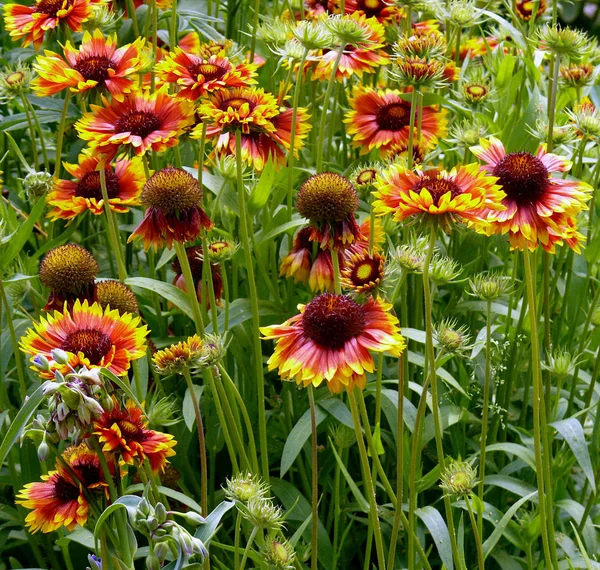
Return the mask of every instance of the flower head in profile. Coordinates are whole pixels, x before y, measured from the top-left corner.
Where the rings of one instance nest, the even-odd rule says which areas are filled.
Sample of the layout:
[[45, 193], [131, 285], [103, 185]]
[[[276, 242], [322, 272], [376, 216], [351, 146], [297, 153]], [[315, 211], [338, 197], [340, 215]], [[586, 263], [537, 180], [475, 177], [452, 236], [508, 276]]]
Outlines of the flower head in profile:
[[501, 200], [504, 196], [495, 178], [480, 171], [477, 164], [461, 165], [453, 168], [450, 172], [436, 168], [425, 170], [418, 168], [410, 170], [401, 164], [392, 164], [376, 184], [375, 200], [373, 204], [376, 215], [392, 214], [394, 221], [399, 222], [411, 216], [435, 216], [445, 229], [454, 219], [463, 219], [477, 225], [483, 223], [483, 212], [502, 210]]
[[316, 297], [306, 305], [299, 305], [300, 313], [282, 324], [261, 328], [263, 339], [276, 339], [275, 351], [268, 361], [269, 370], [277, 369], [282, 379], [294, 381], [299, 385], [319, 387], [324, 381], [331, 393], [338, 393], [344, 388], [352, 391], [356, 385], [362, 389], [366, 383], [366, 372], [374, 372], [374, 361], [369, 351], [388, 352], [397, 356], [405, 349], [405, 342], [399, 331], [397, 319], [390, 313], [391, 305], [372, 298], [361, 305], [347, 296], [325, 293]]
[[[78, 164], [62, 163], [65, 169], [75, 180], [57, 180], [46, 198], [48, 205], [54, 207], [47, 215], [54, 220], [61, 219], [70, 220], [88, 210], [95, 215], [101, 215], [104, 211], [104, 201], [102, 195], [99, 165], [101, 161], [98, 156], [92, 156], [88, 151], [79, 155]], [[123, 213], [129, 211], [129, 207], [139, 205], [139, 197], [143, 186], [144, 174], [143, 164], [139, 157], [134, 157], [130, 160], [121, 158], [116, 161], [114, 169], [109, 165], [105, 165], [105, 180], [108, 199], [111, 210], [118, 213]]]
[[[361, 154], [366, 154], [377, 148], [382, 157], [388, 157], [394, 148], [403, 144], [405, 148], [408, 141], [411, 109], [410, 102], [401, 97], [401, 92], [396, 90], [378, 90], [366, 87], [356, 87], [349, 101], [351, 109], [346, 115], [344, 122], [348, 125], [347, 131], [353, 138], [353, 146], [360, 149]], [[431, 106], [424, 106], [422, 110], [421, 125], [421, 131], [422, 141], [429, 145], [434, 145], [437, 139], [445, 134], [447, 122], [444, 113]]]
[[101, 154], [106, 161], [112, 160], [119, 152], [128, 150], [137, 155], [143, 155], [150, 150], [161, 152], [177, 144], [185, 129], [193, 123], [193, 104], [185, 99], [177, 99], [169, 95], [168, 86], [164, 85], [152, 94], [146, 91], [136, 91], [126, 94], [122, 101], [103, 99], [103, 106], [90, 105], [91, 111], [85, 114], [75, 125], [80, 138], [88, 142], [92, 152]]
[[206, 95], [221, 90], [243, 87], [256, 83], [256, 65], [245, 62], [235, 65], [228, 58], [215, 55], [206, 58], [184, 51], [177, 46], [174, 51], [170, 53], [156, 65], [155, 70], [158, 81], [175, 84], [178, 88], [178, 96], [194, 101]]
[[103, 444], [102, 451], [108, 454], [117, 453], [126, 464], [133, 464], [135, 459], [143, 462], [147, 457], [153, 471], [157, 472], [163, 469], [168, 462], [167, 458], [175, 455], [173, 447], [177, 444], [172, 435], [148, 429], [146, 420], [141, 409], [131, 402], [123, 407], [116, 401], [113, 409], [104, 413], [94, 424], [94, 434], [98, 436], [100, 443]]
[[211, 229], [213, 224], [200, 206], [202, 199], [202, 189], [196, 178], [184, 170], [168, 166], [153, 174], [146, 182], [142, 191], [141, 198], [142, 205], [147, 208], [144, 218], [131, 235], [128, 241], [139, 237], [143, 239], [145, 250], [152, 246], [156, 247], [166, 244], [170, 249], [173, 241], [184, 243], [194, 240], [200, 236], [202, 229]]
[[104, 308], [109, 307], [114, 310], [116, 310], [122, 315], [126, 313], [137, 315], [139, 311], [139, 307], [136, 296], [128, 286], [116, 280], [104, 280], [96, 282], [96, 301]]
[[[32, 511], [25, 518], [26, 527], [33, 533], [41, 530], [44, 534], [65, 527], [71, 531], [78, 525], [83, 526], [87, 522], [89, 507], [86, 495], [103, 489], [107, 486], [98, 456], [83, 445], [69, 448], [62, 454], [62, 461], [57, 459], [55, 470], [41, 477], [42, 481], [26, 484], [17, 496], [16, 503]], [[109, 470], [113, 464], [109, 462]]]
[[39, 276], [41, 283], [50, 290], [49, 298], [43, 310], [49, 311], [56, 309], [61, 311], [66, 301], [68, 307], [72, 307], [77, 298], [82, 301], [86, 299], [93, 303], [95, 299], [95, 279], [99, 270], [98, 264], [92, 254], [87, 250], [79, 245], [70, 243], [50, 250], [44, 257], [40, 265]]
[[29, 64], [19, 61], [15, 65], [3, 68], [0, 74], [0, 101], [5, 103], [21, 97], [22, 94], [26, 94], [30, 92], [31, 78], [31, 68]]
[[64, 58], [58, 54], [50, 51], [45, 51], [44, 56], [38, 56], [33, 67], [38, 75], [32, 82], [33, 91], [40, 97], [51, 96], [67, 88], [76, 93], [82, 93], [95, 88], [105, 90], [116, 100], [122, 101], [125, 93], [129, 93], [135, 85], [137, 74], [150, 63], [148, 55], [144, 50], [144, 38], [138, 38], [132, 43], [118, 49], [116, 35], [106, 37], [101, 30], [96, 29], [93, 34], [85, 32], [80, 46], [77, 50], [68, 40], [64, 47]]
[[[202, 303], [204, 256], [202, 246], [192, 246], [186, 248], [186, 252], [196, 290], [198, 300]], [[210, 268], [214, 293], [215, 295], [216, 304], [220, 305], [221, 299], [223, 292], [223, 282], [219, 265], [215, 263], [210, 263]], [[172, 264], [172, 268], [175, 273], [175, 277], [172, 283], [180, 289], [187, 292], [185, 280], [179, 259], [176, 258]], [[205, 304], [208, 310], [210, 306], [210, 299], [208, 295]]]
[[359, 204], [358, 196], [352, 183], [346, 178], [338, 174], [330, 172], [324, 172], [313, 175], [300, 186], [296, 200], [296, 206], [299, 213], [311, 222], [313, 229], [310, 240], [320, 242], [321, 248], [339, 250], [352, 243], [361, 235], [360, 230], [355, 218], [355, 213]]
[[[44, 317], [27, 331], [20, 344], [21, 350], [30, 356], [42, 355], [50, 361], [51, 370], [57, 370], [64, 374], [69, 373], [75, 367], [84, 366], [88, 369], [105, 367], [119, 377], [129, 370], [131, 361], [143, 357], [146, 349], [145, 340], [148, 331], [146, 325], [140, 326], [140, 318], [129, 314], [120, 315], [118, 311], [108, 308], [104, 309], [97, 303], [89, 304], [88, 300], [82, 301], [76, 300], [71, 310], [66, 308], [61, 312], [57, 311]], [[59, 363], [54, 360], [52, 353], [56, 348], [66, 352], [68, 364]], [[41, 373], [43, 378], [53, 378], [53, 373]]]
[[[346, 44], [335, 72], [335, 79], [340, 82], [354, 75], [361, 77], [363, 73], [375, 73], [378, 67], [389, 63], [389, 55], [382, 49], [385, 45], [385, 28], [374, 18], [368, 18], [363, 14], [355, 12], [350, 15], [335, 16], [323, 22], [334, 35], [340, 37], [345, 33], [349, 34], [347, 38], [340, 38]], [[327, 81], [331, 76], [335, 63], [338, 58], [338, 49], [324, 50], [318, 58], [312, 74], [312, 79]]]
[[[251, 165], [257, 170], [262, 170], [271, 155], [278, 164], [284, 164], [286, 159], [285, 151], [290, 149], [292, 130], [293, 109], [281, 109], [280, 104], [276, 98], [262, 89], [251, 87], [220, 91], [201, 104], [199, 110], [203, 122], [207, 123], [206, 135], [209, 140], [216, 138], [215, 152], [219, 156], [236, 154], [235, 131], [241, 131], [241, 152], [243, 161]], [[302, 147], [303, 141], [310, 129], [306, 109], [298, 107], [296, 115], [294, 154]], [[202, 125], [197, 125], [192, 135], [193, 138], [201, 138]]]
[[194, 335], [184, 340], [172, 345], [155, 353], [152, 358], [153, 363], [157, 371], [161, 374], [170, 374], [181, 373], [185, 369], [196, 368], [204, 364], [206, 354], [204, 342], [198, 335]]
[[562, 157], [546, 152], [545, 145], [541, 145], [535, 155], [525, 151], [507, 153], [501, 141], [491, 136], [489, 140], [482, 139], [479, 146], [470, 148], [473, 154], [485, 162], [481, 169], [496, 177], [505, 195], [502, 202], [506, 209], [501, 211], [487, 212], [488, 222], [484, 227], [485, 233], [507, 233], [512, 249], [529, 249], [533, 251], [540, 245], [548, 252], [554, 252], [556, 244], [566, 243], [572, 248], [579, 252], [579, 245], [583, 238], [577, 230], [576, 216], [587, 207], [586, 203], [593, 189], [584, 182], [551, 177], [552, 173], [567, 172], [571, 167], [571, 162]]
[[4, 4], [5, 22], [5, 27], [13, 40], [23, 39], [23, 48], [33, 43], [36, 49], [40, 47], [44, 39], [45, 32], [57, 28], [61, 23], [67, 26], [74, 32], [81, 32], [82, 24], [91, 16], [92, 10], [90, 0], [37, 0], [33, 6], [27, 6], [19, 4]]

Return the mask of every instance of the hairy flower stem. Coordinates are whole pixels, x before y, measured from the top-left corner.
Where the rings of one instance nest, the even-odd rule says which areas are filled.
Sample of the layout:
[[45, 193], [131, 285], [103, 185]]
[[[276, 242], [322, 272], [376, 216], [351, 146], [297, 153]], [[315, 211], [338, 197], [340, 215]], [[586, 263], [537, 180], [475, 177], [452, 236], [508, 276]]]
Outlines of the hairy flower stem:
[[187, 295], [191, 306], [193, 319], [197, 333], [203, 338], [205, 331], [200, 305], [197, 297], [196, 288], [191, 269], [184, 244], [175, 241], [174, 246], [184, 279], [185, 286], [187, 291]]
[[342, 293], [341, 286], [341, 275], [339, 261], [339, 256], [337, 250], [331, 250], [331, 255], [333, 268], [334, 286], [334, 292], [338, 295]]
[[311, 502], [312, 509], [311, 560], [311, 570], [317, 570], [318, 562], [318, 470], [317, 447], [317, 430], [316, 415], [314, 393], [314, 389], [311, 384], [308, 388], [308, 395], [310, 408], [311, 424], [311, 431], [312, 435], [311, 444], [312, 493]]
[[199, 449], [201, 486], [201, 504], [203, 516], [207, 516], [208, 510], [208, 476], [207, 461], [205, 437], [202, 417], [198, 401], [190, 373], [187, 367], [184, 366], [183, 373], [190, 396], [192, 402], [196, 424]]
[[322, 106], [321, 115], [319, 125], [318, 137], [316, 143], [316, 172], [320, 173], [322, 169], [324, 142], [325, 126], [329, 101], [331, 98], [333, 88], [335, 81], [335, 76], [346, 44], [342, 42], [337, 51], [337, 55], [332, 70], [327, 86]]
[[560, 68], [560, 57], [558, 55], [552, 56], [551, 63], [551, 68], [552, 72], [549, 85], [548, 108], [548, 129], [547, 152], [550, 153], [553, 149], [553, 133], [555, 118], [556, 97], [557, 93], [559, 68]]
[[27, 105], [27, 101], [25, 95], [21, 92], [21, 97], [28, 126], [29, 127], [31, 142], [31, 148], [33, 155], [34, 170], [39, 171], [39, 160], [37, 148], [36, 135], [35, 130], [30, 113], [29, 106]]
[[[436, 447], [439, 467], [442, 473], [445, 468], [445, 459], [443, 447], [443, 429], [441, 425], [436, 367], [433, 340], [433, 307], [431, 289], [429, 279], [430, 266], [434, 251], [438, 228], [436, 224], [432, 221], [429, 243], [426, 258], [424, 262], [422, 278], [423, 282], [424, 301], [425, 309], [424, 314], [426, 329], [426, 351], [427, 377], [431, 386], [432, 408]], [[449, 496], [444, 496], [444, 502], [447, 522], [450, 538], [453, 557], [458, 567], [460, 567], [460, 561], [457, 544], [451, 504]]]
[[110, 244], [117, 262], [117, 266], [119, 281], [124, 282], [127, 277], [127, 273], [123, 255], [121, 243], [119, 235], [118, 224], [114, 213], [110, 206], [108, 196], [106, 181], [106, 174], [104, 161], [100, 161], [98, 165], [99, 169], [100, 183], [104, 209], [107, 221], [107, 230]]
[[413, 167], [414, 141], [415, 118], [416, 114], [418, 91], [417, 87], [413, 87], [413, 90], [411, 94], [411, 100], [409, 122], [409, 131], [407, 153], [407, 166], [409, 170]]
[[133, 32], [135, 37], [139, 37], [140, 33], [139, 26], [137, 20], [135, 8], [133, 0], [126, 0], [127, 11], [132, 23]]
[[[489, 410], [490, 390], [491, 362], [491, 300], [487, 300], [486, 305], [486, 356], [483, 395], [482, 424], [480, 440], [480, 458], [479, 473], [478, 496], [481, 504], [483, 504], [484, 483], [487, 434]], [[483, 539], [483, 512], [478, 512], [477, 526], [478, 538], [480, 543]]]
[[27, 389], [25, 379], [25, 371], [22, 360], [13, 320], [13, 310], [9, 303], [2, 280], [0, 280], [0, 293], [2, 297], [0, 301], [0, 307], [3, 302], [6, 312], [6, 319], [12, 346], [19, 385], [19, 389], [22, 402], [23, 404], [27, 393]]
[[540, 354], [536, 308], [535, 277], [532, 267], [531, 252], [526, 248], [524, 252], [525, 271], [530, 320], [531, 340], [531, 361], [533, 381], [533, 402], [534, 442], [539, 506], [540, 526], [545, 560], [548, 568], [558, 568], [556, 553], [556, 546], [552, 516], [552, 499], [550, 491], [547, 487], [549, 474], [546, 469], [546, 463], [543, 458], [543, 454], [549, 457], [551, 451], [547, 446], [547, 425], [541, 421], [545, 417], [544, 398], [540, 361]]
[[348, 395], [354, 424], [356, 439], [358, 444], [363, 476], [370, 506], [370, 517], [376, 545], [378, 568], [385, 569], [385, 558], [383, 541], [377, 508], [376, 497], [370, 470], [367, 453], [363, 437], [359, 412], [354, 391], [348, 391]]
[[481, 538], [480, 533], [477, 528], [477, 523], [475, 519], [471, 503], [467, 494], [464, 498], [466, 504], [470, 519], [475, 540], [477, 554], [478, 566], [479, 570], [484, 570], [484, 558], [483, 554]]
[[[46, 171], [49, 171], [49, 164], [47, 152], [43, 134], [42, 131], [41, 126], [36, 113], [31, 103], [22, 91], [21, 96], [27, 111], [28, 108], [32, 120], [36, 130], [40, 139], [40, 144], [44, 160], [44, 164]], [[35, 137], [33, 137], [32, 142], [33, 146], [35, 146]]]
[[252, 329], [254, 359], [257, 388], [259, 436], [261, 455], [262, 475], [265, 482], [269, 485], [269, 468], [267, 438], [265, 400], [264, 375], [262, 359], [262, 350], [259, 329], [259, 314], [258, 297], [250, 241], [248, 223], [248, 215], [246, 201], [246, 191], [243, 179], [242, 150], [241, 143], [241, 132], [238, 128], [235, 133], [236, 141], [236, 155], [238, 198], [240, 221], [240, 230], [242, 246], [244, 251], [252, 318]]
[[258, 527], [254, 526], [252, 530], [244, 551], [241, 563], [238, 570], [244, 570], [249, 554], [250, 550], [255, 538], [258, 531]]
[[303, 87], [303, 70], [305, 62], [310, 50], [306, 47], [299, 64], [299, 70], [294, 90], [294, 94], [292, 108], [292, 117], [290, 141], [290, 146], [288, 154], [288, 181], [287, 204], [287, 209], [288, 221], [292, 219], [293, 205], [293, 197], [294, 193], [293, 182], [294, 178], [295, 144], [297, 113], [300, 97]]

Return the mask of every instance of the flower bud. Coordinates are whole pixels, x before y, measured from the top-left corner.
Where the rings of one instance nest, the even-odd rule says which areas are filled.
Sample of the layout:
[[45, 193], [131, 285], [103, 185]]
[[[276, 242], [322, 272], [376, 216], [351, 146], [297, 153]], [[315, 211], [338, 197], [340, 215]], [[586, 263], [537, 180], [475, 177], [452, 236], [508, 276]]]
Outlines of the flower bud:
[[460, 460], [458, 461], [451, 459], [446, 466], [445, 470], [440, 475], [441, 482], [440, 487], [444, 490], [446, 495], [459, 496], [464, 496], [470, 494], [477, 483], [475, 469], [469, 463]]
[[50, 449], [46, 441], [45, 434], [42, 440], [42, 441], [38, 447], [37, 452], [38, 458], [40, 462], [43, 462], [47, 460], [49, 453]]
[[160, 502], [158, 502], [155, 507], [155, 514], [159, 524], [163, 524], [167, 519], [167, 512], [165, 506]]
[[50, 369], [50, 365], [48, 359], [42, 354], [38, 354], [32, 358], [32, 362], [33, 364], [38, 370], [43, 371], [49, 371]]
[[24, 177], [23, 184], [26, 194], [30, 198], [35, 197], [39, 197], [50, 191], [54, 185], [53, 176], [50, 172], [40, 171], [42, 172], [31, 172]]
[[147, 570], [160, 570], [160, 568], [161, 564], [159, 559], [154, 553], [146, 558], [146, 566]]
[[194, 526], [198, 526], [207, 520], [199, 514], [193, 511], [190, 511], [185, 513], [181, 513], [182, 518], [189, 524]]
[[470, 287], [473, 295], [485, 301], [491, 301], [497, 299], [510, 290], [512, 285], [510, 277], [491, 274], [477, 274], [474, 279], [470, 281]]
[[164, 542], [159, 542], [155, 545], [154, 549], [154, 553], [162, 564], [169, 552], [169, 545]]
[[67, 365], [69, 362], [69, 358], [68, 353], [61, 349], [56, 348], [58, 349], [55, 349], [51, 350], [51, 355], [53, 359], [57, 364], [62, 365]]

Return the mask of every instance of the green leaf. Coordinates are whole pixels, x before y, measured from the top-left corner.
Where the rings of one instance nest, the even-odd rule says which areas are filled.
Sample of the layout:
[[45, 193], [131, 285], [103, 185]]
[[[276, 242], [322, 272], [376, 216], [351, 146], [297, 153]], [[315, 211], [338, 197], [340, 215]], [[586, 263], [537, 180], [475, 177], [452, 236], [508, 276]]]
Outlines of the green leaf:
[[[111, 505], [105, 509], [98, 519], [94, 528], [94, 538], [96, 545], [98, 542], [101, 529], [108, 519], [109, 516], [120, 509], [126, 509], [130, 518], [134, 517], [138, 506], [142, 499], [141, 497], [130, 495], [127, 495], [120, 497]], [[130, 553], [126, 553], [130, 555], [130, 564], [133, 560], [133, 556], [137, 547], [136, 548], [132, 548]]]
[[215, 533], [222, 518], [228, 511], [234, 507], [235, 503], [231, 501], [223, 501], [206, 517], [205, 522], [201, 524], [195, 532], [194, 536], [203, 542], [206, 547]]
[[487, 452], [499, 451], [503, 451], [508, 454], [515, 455], [521, 459], [536, 473], [535, 457], [532, 450], [522, 445], [508, 442], [506, 443], [498, 443], [487, 446]]
[[81, 527], [76, 527], [72, 532], [65, 536], [55, 541], [56, 545], [61, 546], [66, 546], [70, 541], [75, 542], [82, 545], [90, 550], [94, 550], [94, 536], [91, 531], [85, 528]]
[[[575, 522], [579, 525], [582, 519], [585, 509], [583, 505], [571, 499], [563, 499], [555, 502], [555, 506], [559, 507], [568, 513]], [[589, 549], [594, 552], [598, 552], [599, 548], [597, 538], [597, 533], [592, 519], [588, 518], [583, 529], [583, 537]]]
[[[186, 389], [182, 407], [182, 414], [186, 425], [190, 431], [193, 431], [193, 426], [195, 425], [196, 421], [190, 390]], [[199, 403], [204, 389], [204, 386], [193, 385], [196, 397]]]
[[[193, 510], [202, 515], [202, 510], [200, 505], [190, 497], [178, 491], [162, 486], [157, 486], [160, 493], [181, 503]], [[139, 492], [143, 492], [145, 488], [144, 484], [139, 483], [139, 484], [130, 485], [124, 492], [128, 495]]]
[[429, 531], [433, 539], [441, 559], [448, 570], [454, 570], [452, 552], [449, 533], [445, 522], [438, 510], [431, 506], [426, 506], [416, 510], [415, 513], [423, 522]]
[[532, 499], [537, 493], [537, 491], [535, 491], [515, 502], [511, 507], [496, 525], [492, 533], [484, 543], [482, 546], [483, 550], [484, 559], [488, 556], [501, 537], [505, 529], [512, 518], [521, 506], [523, 504], [528, 500]]
[[276, 236], [289, 231], [298, 227], [306, 225], [306, 220], [302, 218], [297, 218], [291, 220], [291, 221], [280, 225], [276, 228], [265, 235], [261, 235], [259, 231], [256, 236], [257, 244], [259, 246], [264, 242], [271, 242]]
[[484, 481], [484, 485], [493, 485], [514, 493], [522, 497], [532, 493], [536, 490], [534, 486], [519, 479], [501, 474], [494, 474], [490, 475], [486, 475]]
[[591, 485], [592, 489], [596, 488], [594, 472], [591, 461], [587, 444], [581, 423], [574, 417], [565, 419], [549, 424], [557, 430], [567, 443], [571, 449], [584, 473]]
[[7, 268], [19, 254], [32, 233], [34, 225], [43, 213], [45, 206], [45, 197], [41, 197], [31, 211], [26, 221], [20, 225], [19, 229], [15, 233], [10, 236], [10, 240], [0, 248], [0, 272]]
[[351, 490], [360, 508], [363, 512], [368, 513], [370, 508], [369, 503], [360, 490], [346, 468], [335, 448], [335, 445], [331, 441], [331, 450], [333, 451], [334, 455], [339, 467]]
[[121, 377], [116, 376], [113, 372], [105, 368], [100, 368], [100, 375], [110, 380], [119, 386], [131, 400], [135, 403], [137, 407], [142, 408], [142, 405], [139, 401], [131, 388], [128, 381]]
[[193, 315], [189, 299], [186, 293], [174, 285], [150, 278], [142, 277], [133, 277], [125, 280], [125, 284], [132, 287], [137, 287], [148, 291], [157, 293], [162, 297], [175, 305], [191, 319], [193, 319]]
[[2, 465], [12, 447], [17, 440], [22, 430], [40, 405], [44, 398], [43, 392], [44, 388], [42, 383], [21, 407], [9, 427], [0, 447], [0, 466]]
[[[312, 430], [310, 409], [303, 414], [290, 432], [285, 443], [281, 458], [280, 477], [283, 477], [287, 472], [302, 449], [303, 446], [311, 435]], [[318, 426], [328, 415], [317, 406], [315, 406], [316, 422]]]
[[256, 213], [264, 207], [271, 193], [276, 171], [276, 163], [270, 154], [267, 162], [264, 167], [259, 179], [257, 183], [252, 190], [248, 204], [248, 209], [251, 214]]
[[322, 408], [337, 420], [348, 427], [354, 429], [354, 426], [352, 416], [346, 405], [338, 398], [327, 398], [317, 402], [317, 406]]

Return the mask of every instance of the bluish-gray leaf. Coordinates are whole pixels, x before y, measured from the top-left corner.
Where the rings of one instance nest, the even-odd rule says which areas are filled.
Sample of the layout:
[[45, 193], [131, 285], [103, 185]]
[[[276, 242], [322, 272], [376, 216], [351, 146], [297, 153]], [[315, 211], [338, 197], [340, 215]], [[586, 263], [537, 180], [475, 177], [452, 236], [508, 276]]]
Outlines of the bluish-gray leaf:
[[572, 417], [566, 419], [554, 422], [550, 424], [558, 431], [570, 447], [585, 475], [589, 481], [593, 490], [595, 487], [595, 480], [594, 471], [592, 466], [588, 448], [581, 423], [576, 418]]

